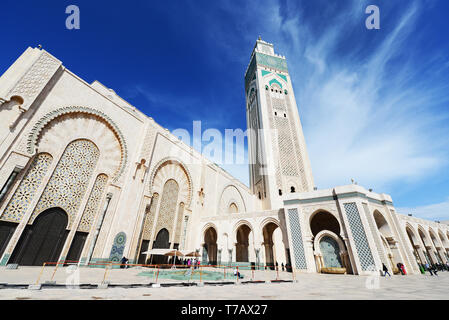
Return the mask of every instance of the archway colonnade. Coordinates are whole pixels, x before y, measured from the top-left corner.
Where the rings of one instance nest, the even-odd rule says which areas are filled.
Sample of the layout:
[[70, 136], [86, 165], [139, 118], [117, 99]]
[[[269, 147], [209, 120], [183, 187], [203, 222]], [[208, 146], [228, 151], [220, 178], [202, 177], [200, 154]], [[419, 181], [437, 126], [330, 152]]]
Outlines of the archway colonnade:
[[[404, 229], [407, 235], [409, 242], [409, 244], [415, 258], [415, 262], [419, 265], [423, 265], [427, 264], [431, 265], [436, 263], [445, 264], [449, 261], [449, 231], [444, 232], [444, 228], [439, 228], [436, 222], [433, 226], [423, 223], [419, 223], [419, 221], [413, 221], [412, 220], [412, 218], [404, 217]], [[413, 219], [414, 220], [420, 220], [418, 219]]]

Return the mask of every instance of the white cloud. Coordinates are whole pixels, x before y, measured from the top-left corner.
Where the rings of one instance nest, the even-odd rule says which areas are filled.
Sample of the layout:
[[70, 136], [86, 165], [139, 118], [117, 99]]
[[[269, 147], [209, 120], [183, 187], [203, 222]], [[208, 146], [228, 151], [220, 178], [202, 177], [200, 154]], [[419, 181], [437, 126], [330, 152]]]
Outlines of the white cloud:
[[449, 198], [445, 201], [440, 203], [423, 206], [413, 207], [415, 208], [397, 208], [397, 212], [404, 214], [412, 214], [412, 215], [420, 218], [427, 219], [435, 221], [449, 221]]
[[[448, 139], [442, 134], [441, 117], [432, 107], [447, 100], [447, 88], [441, 85], [430, 88], [421, 82], [416, 83], [420, 70], [406, 61], [396, 62], [395, 73], [391, 69], [391, 63], [398, 55], [410, 39], [419, 10], [416, 1], [409, 4], [408, 9], [401, 12], [397, 23], [384, 39], [379, 39], [371, 53], [349, 62], [335, 52], [344, 38], [344, 34], [359, 23], [363, 23], [363, 12], [355, 9], [349, 12], [341, 11], [329, 25], [322, 34], [317, 37], [310, 32], [310, 28], [301, 16], [301, 12], [283, 19], [276, 18], [270, 28], [269, 36], [274, 40], [275, 48], [287, 49], [286, 55], [300, 111], [316, 184], [320, 189], [349, 183], [352, 177], [360, 184], [387, 192], [390, 185], [398, 181], [415, 181], [436, 173], [446, 165]], [[279, 13], [277, 2], [267, 11], [271, 14]], [[354, 43], [354, 53], [359, 48]], [[375, 35], [367, 33], [367, 38]]]

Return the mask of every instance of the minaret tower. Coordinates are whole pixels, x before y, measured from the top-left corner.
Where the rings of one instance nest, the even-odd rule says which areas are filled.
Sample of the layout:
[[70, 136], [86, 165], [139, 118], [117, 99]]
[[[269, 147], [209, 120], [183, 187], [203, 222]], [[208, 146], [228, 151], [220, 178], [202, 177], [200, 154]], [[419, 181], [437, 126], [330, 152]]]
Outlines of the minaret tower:
[[273, 45], [264, 41], [259, 38], [252, 52], [250, 62], [245, 74], [245, 82], [246, 104], [249, 149], [250, 175], [250, 185], [252, 192], [258, 196], [262, 201], [264, 209], [275, 209], [283, 206], [282, 200], [285, 195], [292, 192], [308, 192], [314, 189], [313, 177], [297, 106], [285, 57], [275, 54]]

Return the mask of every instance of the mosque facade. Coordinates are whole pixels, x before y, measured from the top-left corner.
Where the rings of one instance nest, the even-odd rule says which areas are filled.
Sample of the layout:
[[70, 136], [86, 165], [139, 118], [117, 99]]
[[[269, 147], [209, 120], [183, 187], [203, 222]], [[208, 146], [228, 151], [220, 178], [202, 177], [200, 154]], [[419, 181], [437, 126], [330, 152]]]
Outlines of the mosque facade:
[[378, 273], [383, 263], [394, 271], [401, 262], [409, 274], [419, 273], [418, 263], [447, 263], [449, 248], [449, 225], [400, 214], [396, 210], [390, 195], [373, 192], [355, 184], [320, 190], [315, 187], [299, 113], [285, 57], [275, 54], [273, 45], [260, 39], [255, 44], [245, 76], [245, 87], [250, 183], [248, 187], [117, 95], [114, 91], [96, 81], [89, 84], [67, 69], [59, 60], [41, 48], [28, 48], [0, 78], [0, 265], [13, 264], [39, 266], [45, 262], [76, 261], [81, 265], [103, 261], [119, 261], [124, 255], [133, 263], [154, 263], [147, 252], [152, 249], [174, 249], [199, 252], [202, 264], [222, 265], [227, 264], [290, 265], [298, 272], [346, 273], [360, 275]]

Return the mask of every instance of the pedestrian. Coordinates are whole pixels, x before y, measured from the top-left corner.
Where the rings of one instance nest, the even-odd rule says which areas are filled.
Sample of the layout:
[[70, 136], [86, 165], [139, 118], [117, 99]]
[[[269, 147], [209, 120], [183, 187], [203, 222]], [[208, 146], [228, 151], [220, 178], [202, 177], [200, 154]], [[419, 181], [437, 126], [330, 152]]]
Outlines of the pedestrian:
[[191, 259], [188, 259], [187, 264], [190, 269], [191, 266]]
[[388, 269], [384, 263], [382, 263], [383, 271], [384, 272], [383, 276], [386, 276], [387, 273], [391, 278], [391, 276], [388, 271]]
[[403, 275], [406, 275], [407, 274], [405, 268], [405, 267], [401, 262], [400, 266], [401, 265], [400, 271], [401, 270]]
[[128, 268], [127, 263], [128, 263], [128, 259], [125, 257], [124, 256], [121, 260], [121, 263], [120, 268]]
[[438, 271], [437, 267], [434, 263], [432, 266], [433, 271], [436, 276], [438, 276], [438, 273], [437, 275]]
[[240, 279], [244, 278], [242, 277], [244, 276], [241, 276], [240, 272], [238, 272], [237, 268], [234, 268], [234, 276], [238, 277]]
[[284, 266], [283, 262], [281, 263], [282, 271], [284, 271]]
[[403, 271], [401, 267], [401, 263], [397, 263], [397, 267], [401, 274], [402, 275], [404, 275]]
[[428, 265], [430, 264], [426, 262], [425, 267], [426, 270], [429, 271], [430, 275], [433, 276], [432, 268]]

